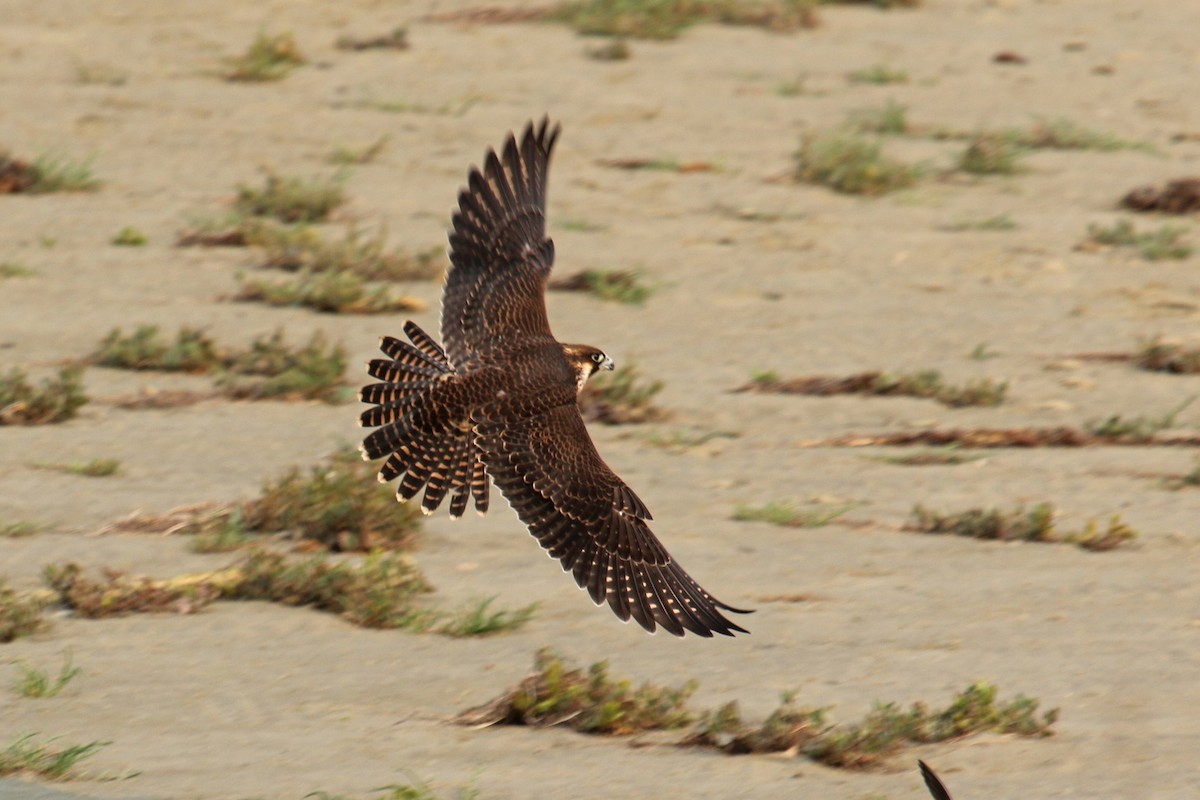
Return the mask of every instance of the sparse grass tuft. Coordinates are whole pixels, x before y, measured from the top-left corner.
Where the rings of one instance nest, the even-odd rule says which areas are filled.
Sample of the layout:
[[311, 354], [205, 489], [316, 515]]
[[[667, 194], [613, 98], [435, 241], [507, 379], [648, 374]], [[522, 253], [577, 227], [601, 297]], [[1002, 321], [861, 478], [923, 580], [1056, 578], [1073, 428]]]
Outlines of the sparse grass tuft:
[[59, 694], [82, 670], [73, 666], [71, 655], [67, 652], [57, 677], [52, 679], [48, 673], [26, 664], [20, 664], [21, 674], [14, 686], [17, 693], [26, 698], [52, 698]]
[[51, 745], [58, 740], [50, 739], [40, 744], [35, 741], [35, 734], [28, 734], [19, 737], [0, 752], [0, 776], [14, 774], [29, 774], [48, 779], [61, 781], [82, 777], [75, 772], [79, 763], [110, 743], [102, 741], [95, 741], [81, 745], [74, 745], [55, 750]]
[[220, 357], [214, 343], [203, 330], [183, 326], [177, 333], [175, 342], [169, 344], [159, 338], [159, 327], [152, 325], [141, 325], [132, 334], [124, 335], [121, 328], [113, 328], [87, 360], [96, 365], [121, 369], [203, 372], [219, 363]]
[[219, 511], [197, 522], [195, 533], [189, 543], [189, 549], [196, 553], [218, 553], [234, 551], [253, 541], [246, 531], [242, 518], [242, 510], [236, 507], [225, 512]]
[[878, 195], [913, 185], [922, 173], [917, 166], [884, 157], [878, 141], [842, 132], [805, 136], [796, 157], [795, 178], [802, 182], [821, 184], [840, 192], [851, 194]]
[[984, 379], [969, 382], [963, 386], [946, 384], [937, 370], [926, 370], [914, 373], [888, 373], [875, 371], [857, 374], [842, 378], [822, 376], [814, 376], [783, 380], [774, 372], [756, 373], [749, 382], [736, 391], [827, 396], [842, 394], [859, 394], [871, 396], [904, 396], [933, 399], [951, 407], [980, 406], [995, 406], [1003, 402], [1007, 389], [1007, 382]]
[[632, 57], [632, 50], [625, 38], [616, 38], [598, 46], [588, 48], [585, 52], [590, 59], [598, 61], [624, 61]]
[[10, 262], [0, 262], [0, 280], [18, 277], [27, 277], [34, 276], [35, 272], [21, 264]]
[[356, 148], [345, 146], [337, 146], [329, 155], [327, 160], [331, 163], [344, 166], [365, 164], [373, 162], [383, 151], [390, 139], [390, 135], [384, 134], [370, 144]]
[[[285, 342], [281, 329], [268, 337], [262, 335], [253, 341], [249, 350], [230, 354], [223, 361], [218, 384], [225, 393], [236, 398], [267, 399], [293, 398], [316, 399], [332, 403], [341, 401], [343, 393], [343, 378], [347, 355], [342, 344], [328, 344], [322, 332], [316, 331], [305, 345], [290, 348]], [[246, 381], [234, 376], [258, 376], [259, 380]]]
[[109, 477], [117, 474], [121, 463], [119, 459], [105, 458], [98, 458], [83, 462], [73, 462], [58, 464], [38, 464], [39, 467], [61, 471], [69, 474], [87, 477]]
[[244, 504], [242, 521], [246, 529], [259, 532], [290, 531], [297, 537], [319, 542], [330, 549], [344, 551], [407, 547], [419, 529], [421, 515], [412, 505], [398, 505], [390, 492], [381, 487], [375, 479], [376, 467], [364, 462], [356, 451], [344, 450], [332, 455], [325, 463], [313, 467], [305, 472], [296, 467], [279, 479], [265, 484], [259, 497]]
[[1166, 481], [1166, 487], [1173, 490], [1182, 489], [1186, 487], [1200, 487], [1200, 458], [1197, 458], [1192, 469], [1188, 472], [1176, 478]]
[[790, 31], [816, 25], [816, 0], [753, 0], [749, 2], [734, 0], [572, 0], [552, 7], [546, 16], [549, 20], [565, 23], [582, 34], [661, 40], [675, 39], [688, 28], [701, 23], [716, 23], [759, 27], [775, 31]]
[[859, 503], [851, 503], [833, 506], [814, 504], [810, 507], [803, 507], [794, 502], [771, 502], [761, 506], [739, 505], [735, 507], [732, 518], [739, 521], [764, 522], [783, 527], [812, 528], [823, 527], [846, 513], [859, 507]]
[[385, 249], [386, 231], [381, 230], [375, 236], [368, 236], [355, 229], [350, 229], [340, 241], [324, 241], [315, 231], [302, 227], [262, 225], [248, 235], [248, 243], [262, 247], [265, 258], [263, 266], [295, 272], [324, 273], [348, 273], [367, 280], [406, 281], [437, 279], [442, 272], [441, 257], [444, 251], [440, 246], [416, 253]]
[[97, 62], [89, 63], [82, 62], [77, 60], [75, 64], [75, 81], [82, 85], [101, 85], [114, 87], [124, 85], [128, 80], [128, 73], [111, 65]]
[[982, 134], [971, 140], [959, 159], [957, 166], [961, 171], [976, 175], [1014, 174], [1017, 170], [1017, 160], [1026, 152], [1023, 148], [1002, 137], [988, 134]]
[[803, 748], [805, 755], [828, 766], [846, 768], [864, 768], [874, 765], [907, 744], [924, 744], [945, 741], [984, 731], [1032, 736], [1049, 736], [1058, 714], [1057, 709], [1046, 712], [1039, 718], [1036, 714], [1039, 703], [1036, 699], [1021, 697], [1002, 705], [996, 703], [996, 686], [981, 682], [972, 685], [954, 698], [949, 706], [940, 711], [931, 712], [921, 703], [914, 703], [907, 712], [894, 703], [878, 703], [862, 722], [840, 730], [835, 728], [819, 737]]
[[963, 220], [944, 226], [943, 230], [954, 232], [971, 231], [1006, 231], [1015, 229], [1017, 225], [1007, 213], [971, 220]]
[[1102, 420], [1090, 422], [1088, 426], [1089, 432], [1096, 437], [1106, 439], [1122, 439], [1140, 441], [1151, 439], [1155, 434], [1173, 427], [1178, 416], [1197, 398], [1193, 395], [1185, 399], [1181, 404], [1157, 417], [1138, 416], [1128, 420], [1119, 415], [1114, 415]]
[[1088, 236], [1076, 249], [1093, 250], [1099, 246], [1136, 248], [1144, 260], [1184, 259], [1192, 253], [1192, 247], [1180, 241], [1187, 232], [1186, 228], [1180, 226], [1164, 225], [1154, 231], [1138, 232], [1129, 220], [1120, 220], [1111, 226], [1105, 227], [1093, 224], [1088, 226]]
[[235, 202], [235, 212], [242, 216], [271, 217], [285, 223], [314, 222], [325, 221], [330, 213], [345, 201], [344, 183], [346, 178], [345, 174], [339, 174], [332, 177], [314, 177], [280, 176], [267, 171], [265, 183], [260, 189], [239, 185]]
[[11, 539], [29, 537], [41, 531], [40, 526], [32, 522], [19, 521], [21, 522], [0, 523], [0, 539], [7, 538]]
[[533, 672], [519, 684], [488, 703], [466, 710], [455, 718], [458, 723], [468, 725], [524, 725], [540, 727], [566, 725], [578, 731], [595, 734], [624, 735], [643, 731], [680, 728], [692, 721], [693, 715], [686, 707], [686, 702], [697, 686], [694, 681], [677, 688], [664, 688], [646, 684], [636, 690], [628, 680], [615, 681], [609, 677], [607, 662], [595, 662], [587, 671], [567, 666], [561, 657], [551, 651], [543, 649], [537, 653]]
[[1061, 117], [1050, 120], [1038, 120], [1029, 131], [1016, 136], [1017, 143], [1026, 147], [1044, 149], [1075, 149], [1109, 151], [1130, 149], [1153, 153], [1159, 152], [1155, 146], [1147, 142], [1125, 139], [1109, 133], [1087, 129], [1066, 118]]
[[1175, 374], [1200, 374], [1200, 347], [1187, 347], [1180, 343], [1164, 341], [1160, 336], [1142, 345], [1134, 356], [1133, 361], [1140, 368], [1145, 370]]
[[347, 272], [319, 272], [303, 271], [294, 278], [286, 281], [275, 282], [238, 276], [242, 286], [233, 299], [248, 302], [260, 302], [275, 306], [300, 306], [327, 313], [373, 314], [423, 310], [425, 304], [413, 297], [392, 295], [389, 289], [383, 286], [369, 288], [362, 278]]
[[42, 578], [63, 604], [83, 618], [101, 618], [132, 613], [191, 613], [215, 601], [220, 594], [220, 590], [207, 582], [181, 582], [157, 581], [145, 576], [130, 577], [117, 570], [104, 570], [102, 578], [96, 579], [86, 576], [82, 567], [76, 562], [45, 566]]
[[126, 226], [119, 231], [110, 242], [116, 246], [132, 246], [134, 247], [143, 246], [149, 241], [144, 233], [130, 226]]
[[473, 602], [437, 627], [438, 632], [454, 637], [484, 636], [518, 629], [532, 618], [538, 606], [536, 603], [514, 611], [490, 611], [489, 607], [496, 597], [492, 596]]
[[0, 577], [0, 643], [8, 643], [22, 636], [26, 636], [41, 630], [47, 624], [42, 614], [45, 602], [41, 599], [18, 593], [9, 587], [4, 579]]
[[248, 48], [242, 55], [224, 60], [227, 68], [223, 75], [226, 80], [237, 82], [264, 82], [281, 80], [297, 67], [306, 63], [306, 59], [302, 56], [292, 34], [288, 33], [269, 35], [264, 31], [260, 31]]
[[92, 174], [91, 158], [85, 161], [75, 161], [64, 157], [47, 154], [39, 156], [27, 167], [29, 180], [23, 191], [35, 194], [67, 192], [93, 191], [99, 188], [103, 183]]
[[894, 135], [908, 133], [911, 127], [907, 119], [907, 106], [888, 100], [882, 107], [874, 108], [864, 108], [851, 112], [847, 119], [846, 128], [856, 133], [866, 134]]
[[1069, 543], [1091, 551], [1104, 551], [1118, 548], [1136, 538], [1138, 534], [1115, 515], [1110, 519], [1106, 528], [1101, 532], [1094, 520], [1088, 522], [1081, 531], [1063, 533], [1056, 530], [1053, 522], [1054, 508], [1050, 503], [1040, 503], [1027, 510], [1022, 506], [1007, 514], [997, 509], [972, 509], [965, 512], [946, 515], [934, 512], [920, 505], [914, 507], [911, 518], [902, 529], [926, 533], [959, 535], [974, 538], [1007, 541], [1026, 541], [1046, 543]]
[[73, 418], [79, 409], [90, 400], [82, 391], [82, 367], [63, 367], [56, 377], [44, 380], [40, 388], [36, 389], [29, 384], [23, 371], [14, 368], [0, 375], [0, 425], [28, 425], [57, 423]]
[[627, 304], [642, 305], [652, 292], [653, 288], [641, 282], [638, 272], [611, 270], [585, 270], [570, 276], [551, 281], [547, 287], [552, 290], [588, 292], [601, 299]]
[[852, 83], [859, 83], [879, 85], [885, 85], [907, 83], [909, 78], [906, 71], [879, 64], [847, 73], [847, 79]]
[[609, 373], [603, 373], [592, 378], [579, 395], [578, 405], [585, 420], [613, 424], [639, 423], [664, 418], [666, 413], [653, 403], [653, 397], [662, 389], [662, 382], [657, 380], [644, 383], [639, 369], [632, 363]]
[[923, 451], [910, 454], [890, 456], [879, 456], [877, 460], [896, 465], [907, 466], [956, 465], [977, 460], [983, 456], [978, 454], [966, 453], [954, 446]]

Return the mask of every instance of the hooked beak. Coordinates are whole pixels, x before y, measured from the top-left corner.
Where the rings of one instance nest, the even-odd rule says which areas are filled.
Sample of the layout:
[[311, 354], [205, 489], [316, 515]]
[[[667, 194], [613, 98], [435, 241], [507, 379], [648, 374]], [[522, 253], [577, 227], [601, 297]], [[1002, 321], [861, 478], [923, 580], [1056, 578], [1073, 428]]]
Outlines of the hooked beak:
[[606, 357], [599, 368], [610, 371], [614, 370], [615, 365], [611, 357]]

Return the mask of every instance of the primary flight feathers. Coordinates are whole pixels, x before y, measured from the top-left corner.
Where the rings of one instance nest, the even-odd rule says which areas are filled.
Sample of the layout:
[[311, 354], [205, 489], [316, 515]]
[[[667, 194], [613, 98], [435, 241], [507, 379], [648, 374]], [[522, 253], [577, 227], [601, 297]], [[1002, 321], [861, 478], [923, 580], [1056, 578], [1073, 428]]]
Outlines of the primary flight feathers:
[[432, 514], [449, 495], [451, 517], [460, 517], [471, 499], [480, 514], [487, 511], [490, 478], [537, 540], [598, 604], [606, 603], [621, 620], [633, 619], [651, 633], [659, 626], [673, 634], [729, 635], [746, 630], [723, 616], [722, 611], [745, 612], [714, 599], [677, 564], [646, 524], [652, 517], [642, 500], [600, 459], [577, 409], [576, 398], [588, 378], [598, 370], [612, 368], [612, 361], [594, 346], [558, 343], [550, 330], [544, 295], [554, 256], [553, 242], [545, 236], [546, 182], [550, 157], [560, 129], [545, 119], [538, 125], [528, 124], [519, 141], [510, 134], [501, 156], [489, 150], [482, 170], [472, 169], [454, 217], [441, 320], [442, 347], [410, 320], [404, 327], [409, 342], [385, 336], [380, 345], [385, 358], [370, 361], [367, 372], [379, 382], [363, 387], [359, 398], [373, 406], [361, 414], [361, 425], [375, 428], [360, 446], [366, 459], [386, 458], [378, 475], [385, 482], [399, 478], [396, 495], [404, 502], [422, 491], [421, 510]]

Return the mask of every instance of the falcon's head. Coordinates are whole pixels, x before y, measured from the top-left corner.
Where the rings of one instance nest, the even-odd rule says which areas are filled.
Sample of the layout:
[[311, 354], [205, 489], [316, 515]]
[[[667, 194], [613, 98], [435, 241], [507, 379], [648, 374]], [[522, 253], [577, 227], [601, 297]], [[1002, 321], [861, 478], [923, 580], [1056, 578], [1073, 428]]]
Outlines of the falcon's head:
[[602, 350], [586, 345], [563, 345], [564, 355], [576, 375], [577, 391], [581, 391], [589, 378], [599, 370], [614, 370], [614, 362]]

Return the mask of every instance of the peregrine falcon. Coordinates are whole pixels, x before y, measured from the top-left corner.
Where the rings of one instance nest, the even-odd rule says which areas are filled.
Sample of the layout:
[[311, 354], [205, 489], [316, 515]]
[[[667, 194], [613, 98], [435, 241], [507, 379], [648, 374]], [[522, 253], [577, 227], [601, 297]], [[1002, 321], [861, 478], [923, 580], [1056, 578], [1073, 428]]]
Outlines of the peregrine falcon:
[[471, 499], [480, 515], [487, 511], [492, 480], [539, 544], [569, 572], [598, 606], [606, 602], [622, 621], [635, 620], [650, 633], [659, 626], [678, 637], [686, 631], [705, 637], [747, 632], [720, 612], [748, 613], [713, 598], [673, 559], [647, 525], [652, 516], [643, 502], [601, 459], [577, 410], [577, 396], [593, 373], [614, 368], [606, 353], [589, 345], [559, 343], [550, 330], [544, 294], [554, 258], [554, 244], [545, 234], [546, 186], [549, 160], [561, 128], [545, 120], [527, 125], [519, 141], [510, 133], [501, 156], [489, 149], [482, 169], [472, 169], [454, 215], [441, 315], [442, 347], [411, 320], [403, 326], [409, 342], [384, 336], [379, 347], [386, 357], [368, 362], [367, 371], [376, 381], [360, 390], [360, 400], [373, 406], [361, 414], [361, 426], [375, 428], [360, 445], [365, 460], [385, 458], [377, 476], [382, 483], [398, 478], [397, 499], [407, 501], [423, 489], [421, 510], [432, 514], [449, 494], [449, 515], [460, 518]]

